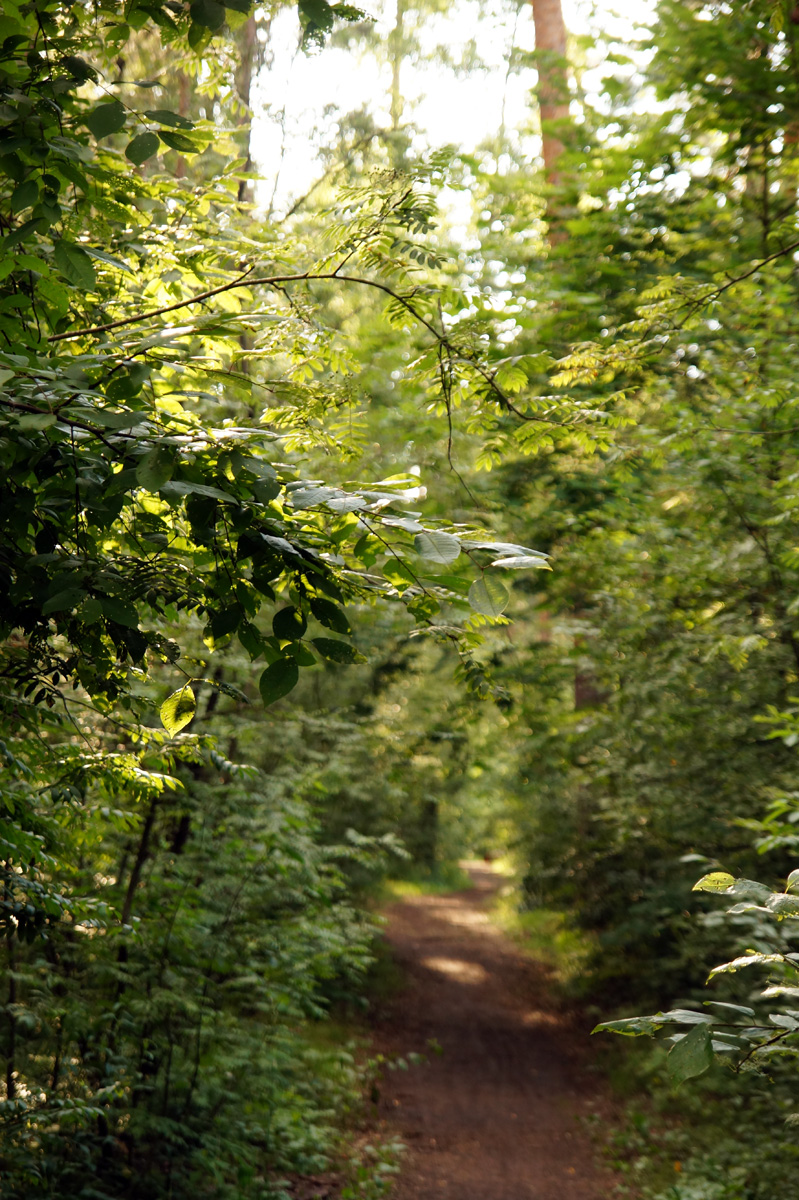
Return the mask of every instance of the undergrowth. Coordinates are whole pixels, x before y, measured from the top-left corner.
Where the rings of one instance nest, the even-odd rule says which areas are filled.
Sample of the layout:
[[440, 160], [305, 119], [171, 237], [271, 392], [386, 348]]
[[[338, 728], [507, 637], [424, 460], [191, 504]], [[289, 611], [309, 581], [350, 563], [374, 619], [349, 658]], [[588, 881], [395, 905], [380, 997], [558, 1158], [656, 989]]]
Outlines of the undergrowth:
[[635, 1046], [616, 1046], [603, 1063], [616, 1093], [627, 1097], [624, 1120], [606, 1141], [608, 1163], [622, 1178], [618, 1196], [640, 1200], [790, 1200], [798, 1194], [799, 1134], [785, 1123], [792, 1106], [789, 1070], [781, 1067], [771, 1078], [735, 1073], [727, 1067], [716, 1065], [702, 1081], [678, 1088], [671, 1087], [665, 1074], [666, 1047], [657, 1046], [643, 1057]]
[[575, 998], [581, 996], [585, 969], [593, 948], [590, 936], [572, 927], [565, 913], [545, 907], [525, 908], [520, 906], [518, 889], [509, 882], [497, 893], [492, 912], [493, 920], [525, 955], [543, 964], [548, 970], [550, 979], [564, 996]]
[[389, 903], [393, 900], [425, 895], [438, 895], [470, 889], [473, 885], [469, 874], [458, 863], [439, 863], [432, 869], [417, 867], [410, 870], [400, 879], [386, 880], [382, 882], [377, 899], [378, 904]]

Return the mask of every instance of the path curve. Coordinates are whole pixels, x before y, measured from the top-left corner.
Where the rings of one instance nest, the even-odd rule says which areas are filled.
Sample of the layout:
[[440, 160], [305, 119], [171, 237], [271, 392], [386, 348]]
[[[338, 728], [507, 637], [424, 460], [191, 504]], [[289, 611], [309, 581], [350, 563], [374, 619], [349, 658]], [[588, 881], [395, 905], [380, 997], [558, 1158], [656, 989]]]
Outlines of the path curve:
[[[606, 1108], [606, 1101], [574, 1051], [567, 1018], [548, 995], [544, 969], [524, 956], [491, 924], [486, 908], [503, 881], [486, 865], [469, 865], [474, 889], [449, 895], [410, 897], [389, 907], [386, 936], [405, 977], [402, 990], [382, 1007], [374, 1018], [376, 1048], [390, 1059], [416, 1052], [427, 1055], [423, 1065], [385, 1072], [380, 1101], [381, 1126], [388, 1135], [399, 1136], [407, 1148], [391, 1200], [608, 1200], [615, 1178], [599, 1165], [584, 1118]], [[431, 1051], [431, 1043], [441, 1046], [441, 1054]]]

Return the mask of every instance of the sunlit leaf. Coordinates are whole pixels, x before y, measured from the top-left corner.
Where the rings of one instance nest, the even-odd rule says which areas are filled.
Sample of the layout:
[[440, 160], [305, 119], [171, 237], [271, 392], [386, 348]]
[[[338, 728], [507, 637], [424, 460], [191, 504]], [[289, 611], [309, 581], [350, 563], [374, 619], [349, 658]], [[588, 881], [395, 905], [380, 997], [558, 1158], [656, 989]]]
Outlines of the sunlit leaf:
[[180, 689], [169, 696], [162, 704], [159, 713], [162, 724], [172, 738], [182, 729], [191, 722], [196, 712], [196, 701], [194, 693], [187, 683]]
[[495, 576], [483, 575], [473, 583], [469, 589], [468, 596], [469, 603], [473, 610], [489, 617], [498, 617], [503, 613], [510, 600], [510, 594], [504, 583]]
[[455, 561], [461, 553], [461, 545], [459, 539], [452, 535], [441, 531], [424, 531], [414, 536], [414, 549], [422, 557], [441, 564], [447, 565]]

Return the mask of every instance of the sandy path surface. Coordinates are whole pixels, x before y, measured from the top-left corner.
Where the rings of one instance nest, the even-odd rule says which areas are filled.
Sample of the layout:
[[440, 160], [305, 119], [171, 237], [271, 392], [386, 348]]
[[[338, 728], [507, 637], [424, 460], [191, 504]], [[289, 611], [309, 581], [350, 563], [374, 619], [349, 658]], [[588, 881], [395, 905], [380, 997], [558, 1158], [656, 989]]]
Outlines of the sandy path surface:
[[[584, 1040], [584, 1030], [574, 1031], [548, 995], [544, 971], [516, 949], [490, 922], [486, 908], [503, 881], [486, 866], [470, 867], [475, 889], [449, 895], [408, 898], [389, 907], [386, 935], [406, 979], [402, 990], [374, 1016], [376, 1048], [390, 1058], [416, 1051], [428, 1056], [424, 1065], [386, 1072], [381, 1089], [380, 1113], [383, 1130], [402, 1139], [407, 1148], [392, 1200], [604, 1200], [611, 1196], [614, 1179], [596, 1160], [596, 1151], [582, 1118], [607, 1107], [595, 1081], [573, 1050], [575, 1040]], [[441, 1055], [430, 1051], [431, 1040], [441, 1046]]]

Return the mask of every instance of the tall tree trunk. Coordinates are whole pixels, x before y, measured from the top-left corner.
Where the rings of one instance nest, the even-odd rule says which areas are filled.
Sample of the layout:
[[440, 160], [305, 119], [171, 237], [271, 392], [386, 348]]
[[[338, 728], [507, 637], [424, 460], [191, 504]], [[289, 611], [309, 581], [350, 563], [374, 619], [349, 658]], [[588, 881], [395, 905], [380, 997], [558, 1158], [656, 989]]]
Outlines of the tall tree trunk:
[[400, 125], [403, 109], [403, 101], [400, 74], [404, 48], [404, 28], [405, 0], [396, 0], [395, 24], [389, 36], [389, 45], [392, 74], [391, 97], [390, 110], [392, 131], [396, 132]]
[[560, 183], [559, 161], [564, 149], [563, 143], [557, 135], [559, 124], [569, 117], [566, 47], [566, 30], [560, 0], [532, 0], [538, 75], [538, 94], [542, 135], [542, 155], [547, 183], [554, 187]]
[[[238, 39], [240, 59], [236, 75], [236, 88], [240, 101], [247, 111], [238, 123], [245, 126], [243, 152], [245, 159], [245, 171], [250, 172], [253, 166], [251, 151], [251, 127], [252, 117], [251, 104], [253, 79], [257, 68], [256, 58], [258, 38], [254, 11], [240, 31]], [[238, 195], [239, 204], [252, 202], [252, 188], [247, 180], [240, 180]]]
[[[252, 148], [252, 109], [251, 105], [253, 80], [258, 68], [258, 33], [254, 10], [239, 33], [238, 42], [240, 53], [240, 59], [235, 79], [237, 93], [244, 110], [237, 123], [243, 127], [240, 136], [243, 143], [244, 171], [249, 174], [253, 169]], [[252, 183], [246, 177], [239, 181], [237, 196], [238, 204], [243, 208], [252, 203], [254, 199]], [[242, 333], [239, 337], [239, 344], [245, 355], [252, 349], [253, 340], [250, 334]], [[247, 375], [252, 374], [252, 360], [243, 356], [236, 365], [240, 373]], [[254, 418], [255, 410], [250, 405], [249, 418]]]

